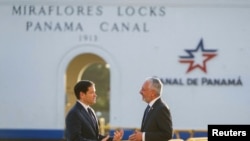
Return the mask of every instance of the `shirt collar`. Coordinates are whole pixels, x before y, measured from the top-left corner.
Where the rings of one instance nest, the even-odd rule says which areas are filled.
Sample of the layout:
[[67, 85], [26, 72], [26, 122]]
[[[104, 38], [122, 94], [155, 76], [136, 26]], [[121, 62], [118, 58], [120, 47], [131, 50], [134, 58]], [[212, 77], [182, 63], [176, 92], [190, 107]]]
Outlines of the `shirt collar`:
[[85, 104], [79, 100], [76, 101], [79, 102], [87, 111], [87, 108], [91, 107], [90, 106]]
[[160, 98], [160, 96], [151, 101], [148, 105], [151, 107], [152, 107], [152, 106], [155, 102], [156, 101]]

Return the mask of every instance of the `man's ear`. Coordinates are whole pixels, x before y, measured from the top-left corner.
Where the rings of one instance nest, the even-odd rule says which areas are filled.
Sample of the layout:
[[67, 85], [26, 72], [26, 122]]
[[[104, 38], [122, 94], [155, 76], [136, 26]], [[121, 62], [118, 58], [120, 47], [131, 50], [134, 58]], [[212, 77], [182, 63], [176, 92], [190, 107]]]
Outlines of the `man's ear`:
[[85, 93], [84, 92], [80, 92], [80, 96], [79, 94], [80, 98], [85, 97]]

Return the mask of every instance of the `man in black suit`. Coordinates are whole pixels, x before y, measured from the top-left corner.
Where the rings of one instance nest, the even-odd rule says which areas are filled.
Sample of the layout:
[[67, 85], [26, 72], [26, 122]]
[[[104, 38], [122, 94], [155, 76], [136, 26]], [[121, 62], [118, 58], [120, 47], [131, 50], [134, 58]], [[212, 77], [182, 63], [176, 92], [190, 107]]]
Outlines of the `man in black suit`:
[[147, 103], [148, 103], [148, 108], [145, 110], [141, 126], [141, 130], [140, 131], [136, 131], [131, 135], [129, 136], [129, 140], [132, 141], [167, 141], [172, 138], [173, 134], [172, 119], [169, 107], [165, 104], [161, 98], [162, 88], [163, 90], [163, 85], [160, 79], [153, 77], [151, 77], [146, 79], [146, 80], [142, 86], [140, 93], [142, 96], [143, 100]]
[[123, 130], [116, 131], [113, 138], [108, 135], [106, 136], [99, 134], [98, 120], [97, 119], [94, 111], [90, 106], [96, 103], [96, 97], [97, 97], [96, 93], [95, 84], [91, 81], [87, 80], [84, 80], [80, 81], [75, 85], [74, 90], [77, 101], [76, 103], [68, 113], [66, 117], [66, 137], [67, 141], [119, 141], [122, 139], [123, 135]]

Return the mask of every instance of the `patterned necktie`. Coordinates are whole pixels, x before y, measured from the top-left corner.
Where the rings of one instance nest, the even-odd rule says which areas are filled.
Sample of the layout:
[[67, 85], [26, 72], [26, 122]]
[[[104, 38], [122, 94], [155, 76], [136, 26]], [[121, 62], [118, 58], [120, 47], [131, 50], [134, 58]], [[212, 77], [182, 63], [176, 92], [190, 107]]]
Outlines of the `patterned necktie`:
[[95, 128], [97, 129], [97, 124], [96, 119], [94, 114], [90, 108], [87, 108], [89, 115], [90, 116], [92, 121]]

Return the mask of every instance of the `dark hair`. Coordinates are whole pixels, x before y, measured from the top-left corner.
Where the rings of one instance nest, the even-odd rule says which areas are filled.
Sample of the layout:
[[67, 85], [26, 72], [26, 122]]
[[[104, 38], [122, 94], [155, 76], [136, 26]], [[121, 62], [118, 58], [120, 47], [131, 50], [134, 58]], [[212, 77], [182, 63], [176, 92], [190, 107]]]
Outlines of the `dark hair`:
[[74, 92], [77, 99], [80, 99], [80, 92], [87, 93], [89, 87], [93, 86], [94, 84], [92, 81], [88, 80], [82, 80], [78, 82], [77, 82], [75, 86], [74, 87]]

